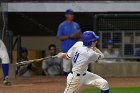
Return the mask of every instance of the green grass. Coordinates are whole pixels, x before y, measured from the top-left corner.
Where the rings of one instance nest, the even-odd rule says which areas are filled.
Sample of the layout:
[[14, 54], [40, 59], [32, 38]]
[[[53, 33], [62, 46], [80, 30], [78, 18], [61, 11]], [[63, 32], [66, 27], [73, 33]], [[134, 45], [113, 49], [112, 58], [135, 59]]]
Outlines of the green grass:
[[[110, 89], [110, 93], [140, 93], [140, 87], [131, 87], [127, 88], [112, 88]], [[86, 89], [81, 92], [82, 93], [100, 93], [100, 90], [98, 89]]]

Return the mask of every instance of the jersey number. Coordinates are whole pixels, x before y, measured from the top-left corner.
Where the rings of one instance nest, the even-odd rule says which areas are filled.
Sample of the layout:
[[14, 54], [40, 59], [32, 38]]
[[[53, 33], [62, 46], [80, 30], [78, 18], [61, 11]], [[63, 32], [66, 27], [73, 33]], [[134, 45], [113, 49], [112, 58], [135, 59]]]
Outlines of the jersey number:
[[73, 61], [75, 64], [79, 56], [79, 54], [80, 53], [76, 52], [74, 58], [73, 57]]

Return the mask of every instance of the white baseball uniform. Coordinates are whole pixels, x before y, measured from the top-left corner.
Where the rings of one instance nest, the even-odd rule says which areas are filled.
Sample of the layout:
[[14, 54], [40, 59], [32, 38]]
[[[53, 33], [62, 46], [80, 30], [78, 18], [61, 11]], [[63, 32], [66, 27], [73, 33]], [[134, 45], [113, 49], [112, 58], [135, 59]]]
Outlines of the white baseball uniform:
[[72, 66], [73, 64], [72, 72], [68, 75], [67, 80], [67, 85], [65, 89], [64, 93], [77, 93], [80, 88], [83, 84], [88, 85], [92, 85], [97, 87], [101, 89], [102, 90], [107, 90], [109, 89], [108, 82], [101, 77], [97, 75], [87, 71], [88, 67], [89, 64], [94, 61], [94, 62], [101, 58], [102, 54], [103, 55], [102, 53], [98, 53], [94, 51], [90, 48], [87, 47], [82, 44], [84, 43], [80, 41], [78, 42], [74, 45], [70, 49], [67, 53], [67, 58], [72, 60]]
[[2, 61], [2, 64], [9, 64], [9, 58], [7, 50], [3, 42], [2, 41], [1, 39], [0, 41], [0, 57]]

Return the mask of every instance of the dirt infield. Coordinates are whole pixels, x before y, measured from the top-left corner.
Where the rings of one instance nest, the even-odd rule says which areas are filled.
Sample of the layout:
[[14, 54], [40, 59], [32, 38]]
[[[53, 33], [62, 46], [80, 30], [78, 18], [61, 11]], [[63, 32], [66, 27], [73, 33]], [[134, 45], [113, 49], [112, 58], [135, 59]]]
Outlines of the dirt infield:
[[[40, 77], [24, 78], [17, 78], [14, 80], [12, 80], [12, 85], [10, 86], [2, 86], [4, 85], [0, 84], [0, 93], [63, 93], [63, 91], [65, 87], [66, 82], [66, 78], [61, 76], [55, 77], [50, 77], [42, 76]], [[135, 77], [123, 78], [119, 78], [118, 78], [109, 77], [104, 79], [107, 79], [110, 85], [110, 87], [131, 87], [140, 86], [140, 77]], [[87, 86], [83, 86], [81, 89], [89, 88]]]

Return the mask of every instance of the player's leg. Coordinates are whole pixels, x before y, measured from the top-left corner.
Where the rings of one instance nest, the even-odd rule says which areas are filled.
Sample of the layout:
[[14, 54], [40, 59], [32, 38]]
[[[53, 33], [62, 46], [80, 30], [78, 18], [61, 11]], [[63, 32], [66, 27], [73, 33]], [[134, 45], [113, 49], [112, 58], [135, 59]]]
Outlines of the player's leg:
[[10, 84], [8, 76], [9, 68], [9, 64], [7, 63], [2, 63], [2, 68], [4, 80], [3, 79], [3, 84], [6, 85], [11, 85], [11, 82]]
[[9, 70], [9, 64], [7, 63], [2, 63], [2, 68], [4, 80], [3, 79], [3, 84], [6, 85], [10, 85], [11, 83], [10, 84], [8, 76]]
[[63, 59], [63, 66], [64, 76], [68, 76], [69, 72], [70, 74], [71, 68], [71, 64], [72, 66], [71, 60], [69, 60]]
[[90, 72], [89, 73], [88, 71], [84, 77], [84, 84], [89, 85], [91, 85], [97, 87], [101, 89], [101, 93], [109, 93], [109, 86], [107, 81], [101, 77], [97, 75]]
[[2, 66], [3, 76], [5, 80], [8, 76], [9, 68], [9, 64], [3, 64], [2, 62]]
[[9, 84], [8, 79], [9, 65], [10, 62], [9, 59], [8, 53], [6, 48], [4, 44], [0, 38], [0, 58], [2, 62], [2, 68], [4, 80], [3, 82], [5, 85]]
[[1, 64], [2, 68], [4, 80], [3, 83], [7, 85], [7, 84], [11, 83], [8, 81], [9, 67], [9, 59], [8, 54], [6, 49], [4, 48], [5, 49], [1, 50], [1, 54], [2, 66]]
[[80, 77], [77, 76], [70, 73], [67, 78], [67, 83], [64, 93], [77, 93], [79, 90], [82, 84], [82, 82], [80, 78]]

